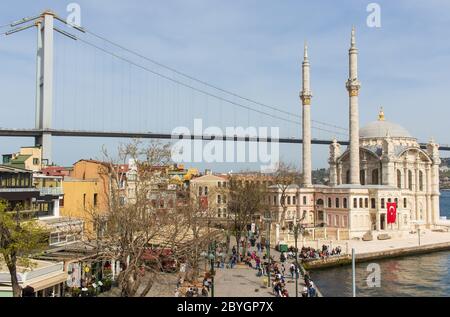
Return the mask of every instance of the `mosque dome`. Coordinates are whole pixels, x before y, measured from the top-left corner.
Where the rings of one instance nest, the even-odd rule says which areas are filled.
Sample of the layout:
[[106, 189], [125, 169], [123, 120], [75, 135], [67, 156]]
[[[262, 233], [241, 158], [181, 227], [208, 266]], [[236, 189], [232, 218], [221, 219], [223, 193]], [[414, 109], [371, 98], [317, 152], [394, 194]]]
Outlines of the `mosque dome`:
[[360, 137], [365, 139], [370, 138], [383, 138], [388, 135], [394, 138], [413, 138], [412, 136], [406, 129], [399, 125], [385, 120], [382, 108], [380, 111], [378, 120], [370, 123], [360, 129]]

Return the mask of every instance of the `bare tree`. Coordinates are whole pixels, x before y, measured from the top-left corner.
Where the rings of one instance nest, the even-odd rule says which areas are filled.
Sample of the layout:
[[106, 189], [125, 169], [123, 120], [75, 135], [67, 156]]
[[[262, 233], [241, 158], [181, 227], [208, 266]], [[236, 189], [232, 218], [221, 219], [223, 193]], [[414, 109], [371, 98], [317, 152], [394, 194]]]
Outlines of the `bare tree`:
[[228, 209], [232, 219], [232, 230], [236, 240], [237, 252], [239, 256], [240, 242], [244, 236], [245, 242], [243, 252], [245, 255], [248, 236], [248, 227], [257, 215], [264, 211], [267, 207], [266, 200], [267, 191], [265, 185], [243, 180], [231, 175], [229, 182], [229, 196]]
[[292, 164], [288, 164], [281, 161], [277, 169], [273, 174], [274, 180], [274, 186], [276, 187], [278, 194], [280, 198], [280, 205], [282, 210], [281, 217], [279, 217], [281, 226], [284, 227], [285, 223], [287, 207], [287, 191], [290, 185], [294, 185], [295, 184], [299, 185], [301, 182], [301, 175], [295, 168]]
[[[108, 199], [109, 210], [105, 213], [98, 213], [92, 209], [91, 216], [97, 230], [97, 234], [94, 244], [98, 251], [98, 259], [120, 261], [122, 268], [117, 280], [122, 296], [126, 297], [135, 296], [145, 296], [151, 289], [156, 276], [165, 269], [163, 258], [175, 256], [178, 246], [186, 239], [188, 232], [185, 215], [179, 212], [177, 206], [177, 193], [183, 189], [171, 188], [166, 173], [167, 167], [170, 163], [171, 154], [169, 145], [152, 142], [148, 146], [139, 141], [135, 141], [119, 148], [118, 159], [113, 159], [104, 149], [104, 159], [99, 173], [106, 175], [109, 182], [106, 195]], [[120, 167], [130, 163], [129, 168], [126, 174]], [[143, 288], [142, 292], [138, 294], [138, 290]]]

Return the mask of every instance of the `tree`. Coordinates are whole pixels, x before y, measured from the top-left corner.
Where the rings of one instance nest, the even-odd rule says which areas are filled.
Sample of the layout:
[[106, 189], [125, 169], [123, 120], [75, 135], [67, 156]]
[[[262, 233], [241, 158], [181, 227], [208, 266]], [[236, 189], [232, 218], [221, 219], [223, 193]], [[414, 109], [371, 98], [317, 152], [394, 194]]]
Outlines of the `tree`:
[[248, 227], [252, 222], [257, 214], [259, 214], [267, 208], [266, 200], [267, 192], [267, 188], [264, 184], [247, 181], [244, 181], [235, 176], [230, 176], [228, 189], [229, 193], [228, 210], [231, 216], [232, 222], [232, 230], [235, 236], [237, 249], [237, 253], [239, 256], [240, 242], [243, 236], [245, 239], [245, 244], [243, 250], [243, 255], [245, 255], [248, 236]]
[[30, 254], [40, 252], [47, 244], [44, 237], [48, 237], [48, 232], [44, 229], [34, 220], [28, 220], [22, 219], [19, 207], [13, 212], [7, 211], [7, 203], [0, 200], [0, 252], [2, 255], [11, 276], [11, 283], [14, 297], [21, 297], [22, 291], [17, 276], [17, 268], [18, 264], [25, 267], [32, 267], [32, 262], [30, 259]]
[[[184, 261], [196, 249], [198, 234], [191, 234], [192, 224], [192, 216], [187, 199], [186, 189], [170, 183], [170, 178], [167, 172], [168, 168], [171, 163], [171, 151], [169, 145], [153, 142], [147, 145], [138, 140], [119, 147], [118, 158], [113, 158], [104, 150], [104, 157], [100, 173], [107, 176], [109, 183], [107, 196], [109, 209], [106, 213], [99, 214], [92, 210], [91, 215], [98, 233], [93, 245], [98, 249], [98, 260], [109, 260], [120, 261], [122, 268], [117, 280], [122, 297], [146, 296], [157, 279], [166, 268], [165, 266], [169, 258], [174, 261]], [[125, 174], [122, 168], [127, 165], [128, 169]]]
[[280, 198], [280, 205], [282, 209], [281, 217], [276, 217], [276, 219], [279, 219], [281, 226], [284, 227], [285, 223], [287, 207], [287, 198], [286, 200], [288, 187], [295, 184], [301, 184], [301, 176], [299, 172], [290, 164], [284, 163], [285, 162], [280, 162], [277, 169], [273, 174], [274, 178], [274, 185]]

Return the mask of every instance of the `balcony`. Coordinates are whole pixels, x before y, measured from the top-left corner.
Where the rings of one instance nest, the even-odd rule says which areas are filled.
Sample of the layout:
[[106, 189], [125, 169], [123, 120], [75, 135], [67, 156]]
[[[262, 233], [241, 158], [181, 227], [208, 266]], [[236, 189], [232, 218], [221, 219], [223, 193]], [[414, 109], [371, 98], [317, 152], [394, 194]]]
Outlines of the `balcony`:
[[40, 190], [36, 188], [0, 188], [0, 192], [5, 193], [15, 193], [32, 192], [37, 192]]
[[45, 188], [39, 188], [40, 194], [40, 196], [60, 196], [64, 194], [63, 188], [59, 187], [49, 187]]

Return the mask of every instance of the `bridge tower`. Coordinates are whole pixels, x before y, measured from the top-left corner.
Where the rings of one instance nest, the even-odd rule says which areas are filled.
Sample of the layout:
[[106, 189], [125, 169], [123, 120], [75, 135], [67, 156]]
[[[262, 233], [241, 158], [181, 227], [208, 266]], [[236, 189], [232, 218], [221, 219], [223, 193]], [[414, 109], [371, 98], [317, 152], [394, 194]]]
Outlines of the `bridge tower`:
[[42, 160], [48, 165], [52, 165], [52, 135], [50, 131], [52, 127], [53, 90], [53, 69], [54, 39], [53, 28], [55, 14], [49, 10], [42, 13], [41, 19], [36, 21], [37, 31], [36, 88], [36, 101], [35, 128], [41, 132], [41, 135], [35, 138], [35, 146], [41, 146], [42, 152]]

